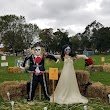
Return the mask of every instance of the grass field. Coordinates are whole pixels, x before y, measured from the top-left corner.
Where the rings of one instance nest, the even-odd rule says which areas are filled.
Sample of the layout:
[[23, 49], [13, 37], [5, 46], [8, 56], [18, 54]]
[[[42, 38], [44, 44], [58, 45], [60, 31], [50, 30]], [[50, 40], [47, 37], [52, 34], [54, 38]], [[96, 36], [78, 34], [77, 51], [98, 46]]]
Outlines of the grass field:
[[[52, 106], [49, 102], [44, 100], [38, 101], [35, 100], [35, 101], [31, 103], [28, 103], [23, 99], [20, 100], [15, 102], [15, 110], [43, 110], [43, 107], [47, 106], [48, 108], [48, 110], [83, 110], [83, 104], [79, 104], [65, 105], [61, 105], [55, 104], [54, 109]], [[0, 83], [4, 82], [2, 81], [7, 81], [18, 80], [16, 81], [25, 80], [29, 80], [30, 78], [30, 74], [28, 73], [8, 73], [8, 68], [6, 68], [0, 67]], [[108, 72], [91, 72], [90, 75], [90, 80], [94, 82], [96, 82], [98, 81], [106, 85], [109, 85], [110, 87], [110, 73]], [[87, 104], [88, 108], [88, 110], [110, 110], [110, 105], [107, 104], [102, 102], [100, 99], [89, 99], [89, 103]], [[61, 70], [63, 66], [63, 62], [61, 60], [59, 64], [56, 64], [55, 62], [48, 60], [45, 61], [45, 67], [47, 71], [49, 68], [50, 67], [56, 67], [60, 70]], [[73, 65], [76, 70], [88, 70], [87, 66], [85, 69], [84, 64], [85, 63], [83, 59], [79, 59], [75, 61]], [[0, 97], [0, 110], [11, 110], [11, 106], [10, 103], [6, 102]], [[89, 56], [94, 59], [94, 64], [97, 65], [101, 64], [101, 59], [102, 55], [98, 55], [94, 56]], [[10, 67], [14, 66], [15, 62], [15, 58], [16, 59], [20, 57], [15, 57], [11, 56], [6, 58], [9, 63], [9, 67]], [[110, 57], [109, 55], [105, 55], [105, 63], [110, 63]], [[2, 62], [1, 59], [0, 62]]]
[[[24, 73], [21, 74], [13, 73], [14, 74], [8, 73], [8, 70], [7, 72], [8, 68], [0, 67], [0, 82], [6, 81], [17, 80], [29, 80], [30, 75], [27, 73], [28, 74]], [[110, 77], [110, 73], [108, 72], [92, 72], [90, 76], [91, 81], [97, 82], [98, 81], [104, 83], [102, 84], [110, 85], [110, 79], [109, 81]], [[46, 60], [45, 62], [45, 66], [46, 70], [50, 68], [48, 67], [56, 67], [60, 70], [61, 70], [63, 66], [63, 62], [61, 60], [59, 64], [57, 64], [53, 61]], [[85, 69], [84, 63], [85, 63], [83, 59], [79, 59], [73, 62], [75, 63], [73, 64], [75, 69], [78, 70], [88, 70], [87, 66]], [[95, 56], [91, 56], [89, 57], [93, 58], [95, 66], [96, 65], [102, 64], [101, 63], [101, 55], [97, 55]], [[7, 57], [7, 61], [9, 62], [9, 67], [11, 67], [15, 65], [15, 59], [17, 59], [20, 57], [16, 57], [10, 56], [11, 57]], [[106, 55], [105, 58], [105, 63], [110, 63], [110, 56], [108, 55]], [[0, 62], [2, 62], [1, 59]], [[6, 71], [1, 71], [4, 70]]]

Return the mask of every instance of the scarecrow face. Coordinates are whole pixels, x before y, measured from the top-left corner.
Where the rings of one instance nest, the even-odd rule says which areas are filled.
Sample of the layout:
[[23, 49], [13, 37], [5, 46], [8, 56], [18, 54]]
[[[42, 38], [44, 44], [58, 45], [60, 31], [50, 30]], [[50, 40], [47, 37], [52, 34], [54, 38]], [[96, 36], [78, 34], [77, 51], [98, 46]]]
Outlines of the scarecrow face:
[[67, 54], [67, 55], [71, 52], [71, 48], [69, 46], [64, 49], [65, 54]]
[[35, 47], [35, 53], [37, 56], [41, 55], [42, 51], [41, 52], [41, 47], [39, 46], [37, 47]]

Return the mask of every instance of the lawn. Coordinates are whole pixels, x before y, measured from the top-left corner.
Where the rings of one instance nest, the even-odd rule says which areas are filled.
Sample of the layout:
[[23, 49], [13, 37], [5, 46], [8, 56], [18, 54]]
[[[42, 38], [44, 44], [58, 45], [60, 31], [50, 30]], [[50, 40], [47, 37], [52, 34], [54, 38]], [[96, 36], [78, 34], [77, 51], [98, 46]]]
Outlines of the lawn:
[[[15, 106], [14, 104], [15, 110], [45, 110], [42, 108], [47, 107], [48, 109], [46, 110], [84, 110], [84, 104], [74, 104], [64, 105], [54, 104], [54, 108], [52, 104], [47, 101], [43, 100], [39, 101], [40, 100], [35, 100], [32, 102], [28, 102], [27, 104], [26, 100], [22, 99], [22, 100], [15, 101]], [[89, 103], [85, 106], [87, 106], [87, 110], [110, 110], [110, 106], [105, 103], [101, 103], [103, 102], [99, 99], [89, 99]], [[2, 102], [0, 108], [0, 110], [12, 110], [11, 108], [11, 104], [8, 102]]]
[[[8, 71], [7, 70], [9, 69], [7, 68], [0, 67], [0, 82], [6, 81], [17, 80], [29, 80], [30, 76], [28, 73], [16, 74], [18, 73], [8, 73]], [[91, 81], [97, 82], [98, 81], [104, 83], [102, 84], [110, 85], [110, 80], [109, 82], [110, 74], [109, 72], [91, 72], [91, 73], [90, 77]], [[60, 70], [61, 70], [63, 66], [63, 62], [61, 60], [59, 64], [57, 64], [53, 61], [47, 60], [45, 62], [45, 67], [47, 71], [49, 68], [50, 67], [56, 67]], [[84, 63], [85, 63], [83, 59], [79, 59], [73, 62], [75, 63], [73, 64], [75, 69], [78, 70], [88, 70], [87, 66], [85, 69]], [[100, 55], [93, 55], [95, 56], [91, 56], [89, 57], [93, 58], [95, 66], [96, 65], [102, 64], [101, 63], [101, 58], [102, 56]], [[17, 57], [9, 56], [11, 57], [7, 57], [7, 61], [9, 62], [9, 67], [11, 67], [15, 65], [15, 59], [17, 59], [21, 57]], [[108, 55], [103, 56], [106, 58], [105, 59], [105, 63], [110, 63], [110, 56]], [[0, 62], [2, 62], [1, 59]], [[5, 70], [5, 71], [1, 71], [4, 70]], [[6, 69], [7, 69], [6, 71], [5, 68]]]
[[[42, 99], [40, 102], [38, 99], [31, 103], [27, 103], [25, 99], [20, 99], [22, 100], [16, 100], [15, 103], [15, 110], [43, 110], [43, 107], [47, 106], [48, 110], [79, 110], [83, 110], [83, 104], [79, 104], [65, 105], [61, 105], [55, 104], [53, 109], [53, 107], [49, 102]], [[18, 80], [16, 81], [25, 80], [29, 80], [30, 78], [30, 74], [28, 73], [8, 73], [8, 68], [6, 68], [0, 67], [0, 83], [4, 82], [2, 81], [7, 81]], [[100, 81], [102, 83], [110, 86], [110, 73], [108, 72], [91, 72], [90, 75], [90, 80], [94, 82]], [[99, 99], [89, 99], [89, 103], [87, 104], [88, 108], [88, 110], [110, 110], [110, 106], [108, 104], [104, 103]], [[47, 71], [49, 68], [50, 67], [56, 67], [60, 70], [61, 70], [63, 66], [63, 62], [61, 60], [59, 64], [57, 64], [53, 61], [47, 60], [45, 62], [45, 67]], [[75, 61], [74, 62], [74, 68], [77, 70], [88, 70], [87, 66], [85, 69], [84, 63], [85, 63], [83, 59], [79, 59]], [[5, 102], [0, 96], [0, 110], [11, 110], [11, 104], [9, 102]], [[21, 58], [19, 57], [15, 57], [11, 56], [6, 58], [9, 63], [9, 67], [11, 67], [15, 65], [15, 59]], [[94, 64], [97, 65], [101, 64], [101, 59], [102, 55], [96, 55], [92, 56], [89, 56], [94, 59]], [[110, 57], [109, 55], [105, 55], [105, 61], [106, 63], [110, 63]], [[1, 59], [0, 62], [2, 62]]]

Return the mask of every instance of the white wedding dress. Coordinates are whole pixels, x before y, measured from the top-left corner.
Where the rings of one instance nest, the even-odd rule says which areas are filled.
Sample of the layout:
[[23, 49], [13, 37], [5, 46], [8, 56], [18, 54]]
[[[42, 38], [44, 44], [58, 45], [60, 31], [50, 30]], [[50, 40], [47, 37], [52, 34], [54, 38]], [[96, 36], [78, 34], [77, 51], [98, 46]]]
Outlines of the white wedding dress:
[[[76, 76], [73, 64], [73, 59], [70, 57], [66, 57], [68, 58], [64, 58], [64, 64], [59, 80], [54, 93], [54, 102], [60, 104], [67, 104], [82, 103], [87, 103], [88, 101], [88, 99], [86, 97], [82, 96], [79, 90], [79, 88], [77, 82]], [[52, 102], [52, 95], [50, 98], [50, 102]], [[80, 56], [82, 57], [85, 55]]]

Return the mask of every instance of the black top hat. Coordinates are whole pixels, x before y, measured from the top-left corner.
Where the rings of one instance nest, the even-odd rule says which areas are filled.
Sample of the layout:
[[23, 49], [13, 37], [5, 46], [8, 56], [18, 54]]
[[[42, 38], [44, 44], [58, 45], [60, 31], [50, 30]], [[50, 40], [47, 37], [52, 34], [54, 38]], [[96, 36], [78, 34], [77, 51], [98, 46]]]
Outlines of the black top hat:
[[38, 46], [43, 47], [45, 48], [45, 44], [44, 43], [40, 41], [41, 42], [37, 42], [31, 47], [33, 48]]

